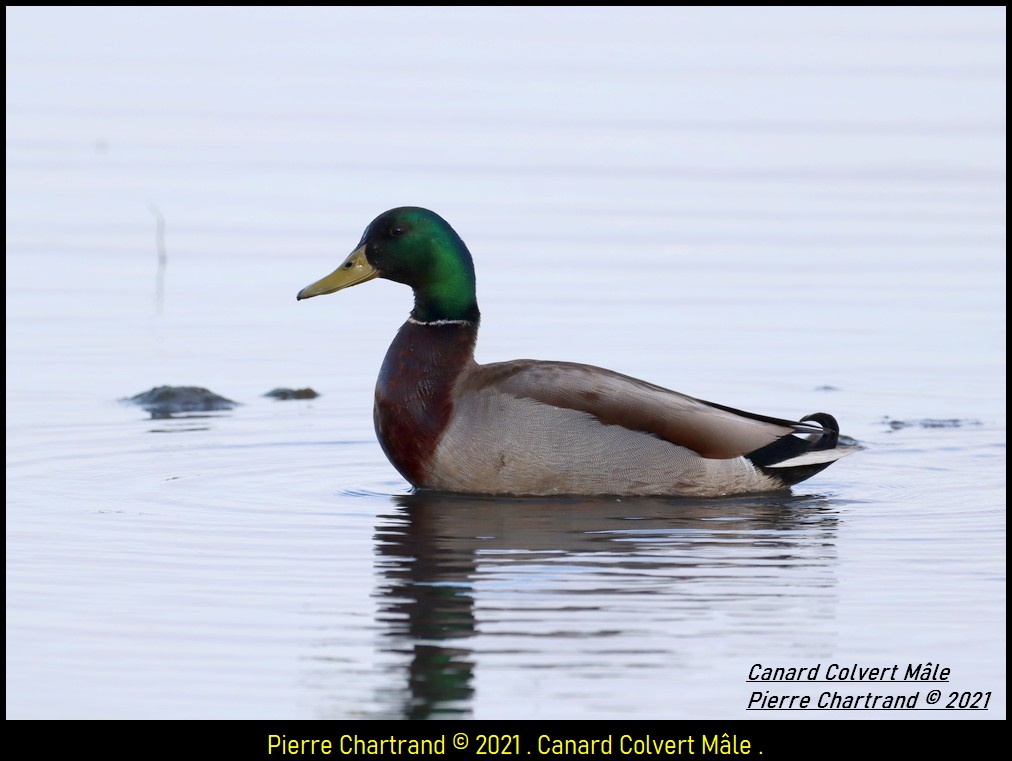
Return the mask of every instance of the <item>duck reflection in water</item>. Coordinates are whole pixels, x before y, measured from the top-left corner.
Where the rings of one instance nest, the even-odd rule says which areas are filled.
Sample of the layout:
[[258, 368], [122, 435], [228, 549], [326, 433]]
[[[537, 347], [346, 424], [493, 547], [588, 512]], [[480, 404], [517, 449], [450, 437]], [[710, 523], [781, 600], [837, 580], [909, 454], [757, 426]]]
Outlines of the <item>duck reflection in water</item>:
[[[825, 617], [835, 606], [835, 564], [836, 509], [826, 498], [807, 496], [755, 496], [721, 500], [580, 498], [508, 499], [421, 492], [395, 497], [396, 512], [382, 517], [375, 532], [383, 651], [407, 659], [406, 682], [378, 697], [386, 715], [412, 719], [471, 716], [478, 664], [503, 654], [516, 664], [517, 644], [535, 638], [524, 668], [543, 661], [558, 642], [543, 647], [544, 638], [570, 638], [586, 645], [587, 639], [608, 637], [610, 649], [634, 652], [638, 647], [666, 668], [676, 659], [680, 632], [669, 623], [683, 618], [691, 631], [694, 618], [751, 598], [760, 601], [766, 626], [781, 626], [788, 610], [795, 621], [806, 608], [813, 617]], [[648, 653], [659, 637], [641, 638], [642, 631], [661, 624], [665, 653]], [[649, 602], [640, 615], [628, 611]]]

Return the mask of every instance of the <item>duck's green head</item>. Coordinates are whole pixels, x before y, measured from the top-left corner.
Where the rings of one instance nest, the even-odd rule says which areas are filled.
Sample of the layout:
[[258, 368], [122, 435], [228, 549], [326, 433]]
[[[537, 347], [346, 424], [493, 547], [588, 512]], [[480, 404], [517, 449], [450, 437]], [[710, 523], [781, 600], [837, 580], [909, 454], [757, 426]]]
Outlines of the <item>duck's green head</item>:
[[337, 291], [379, 277], [407, 284], [412, 287], [415, 295], [415, 306], [411, 316], [419, 321], [454, 320], [478, 321], [473, 263], [466, 245], [448, 223], [432, 211], [415, 207], [402, 207], [382, 213], [367, 227], [358, 246], [334, 272], [301, 290], [297, 296], [300, 300]]

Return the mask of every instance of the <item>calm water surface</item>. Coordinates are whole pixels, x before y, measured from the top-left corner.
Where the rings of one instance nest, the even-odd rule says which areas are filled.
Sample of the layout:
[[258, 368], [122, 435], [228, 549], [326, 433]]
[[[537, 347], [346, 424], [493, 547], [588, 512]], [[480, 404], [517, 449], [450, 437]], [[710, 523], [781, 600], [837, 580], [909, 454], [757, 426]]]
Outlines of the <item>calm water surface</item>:
[[[944, 691], [991, 691], [987, 712], [905, 712], [904, 718], [1005, 718], [1005, 9], [717, 10], [588, 8], [577, 11], [526, 9], [141, 10], [7, 9], [7, 326], [6, 714], [8, 718], [347, 718], [351, 717], [652, 718], [896, 717], [882, 712], [747, 713], [751, 666], [941, 664], [952, 672]], [[475, 255], [483, 317], [479, 361], [532, 357], [594, 363], [727, 405], [790, 418], [828, 410], [867, 448], [784, 495], [714, 500], [498, 500], [415, 494], [386, 461], [371, 431], [372, 387], [385, 349], [410, 307], [410, 292], [386, 281], [298, 304], [295, 292], [337, 266], [376, 214], [404, 203], [431, 207], [454, 224]], [[116, 401], [160, 384], [200, 385], [242, 403], [235, 411], [157, 419]], [[275, 386], [315, 387], [317, 400], [277, 402], [261, 396]], [[931, 685], [870, 686], [875, 694], [926, 692]], [[813, 700], [832, 685], [800, 686]]]

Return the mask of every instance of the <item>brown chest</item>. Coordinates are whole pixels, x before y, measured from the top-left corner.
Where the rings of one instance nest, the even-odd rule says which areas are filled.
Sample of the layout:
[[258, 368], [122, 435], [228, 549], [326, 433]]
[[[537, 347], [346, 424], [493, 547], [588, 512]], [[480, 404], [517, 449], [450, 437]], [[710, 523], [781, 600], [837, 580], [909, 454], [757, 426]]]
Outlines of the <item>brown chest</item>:
[[474, 363], [473, 350], [478, 327], [472, 323], [422, 324], [409, 321], [399, 331], [385, 357], [377, 382], [375, 396], [374, 421], [378, 439], [387, 457], [402, 475], [417, 488], [426, 486], [428, 468], [441, 438], [448, 426], [455, 409], [454, 395], [461, 373]]

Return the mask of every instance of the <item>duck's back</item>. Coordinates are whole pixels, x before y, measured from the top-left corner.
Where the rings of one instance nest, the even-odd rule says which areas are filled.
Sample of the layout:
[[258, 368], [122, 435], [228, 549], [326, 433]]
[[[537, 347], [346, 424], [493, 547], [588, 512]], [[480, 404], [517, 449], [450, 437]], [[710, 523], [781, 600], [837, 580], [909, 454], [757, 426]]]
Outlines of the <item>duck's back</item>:
[[493, 386], [457, 397], [453, 417], [435, 450], [425, 476], [424, 487], [451, 491], [519, 495], [590, 494], [658, 495], [673, 494], [705, 496], [783, 488], [783, 484], [767, 476], [742, 457], [713, 460], [647, 432], [605, 423], [588, 412], [545, 404], [529, 397], [517, 397]]
[[453, 409], [417, 485], [442, 490], [503, 494], [613, 494], [646, 495], [670, 494], [708, 496], [785, 488], [790, 481], [748, 459], [745, 454], [777, 446], [777, 442], [790, 439], [784, 458], [808, 448], [809, 442], [793, 435], [803, 430], [818, 438], [822, 428], [763, 417], [724, 408], [604, 369], [571, 363], [522, 360], [482, 366], [470, 364], [461, 371], [451, 395]]

